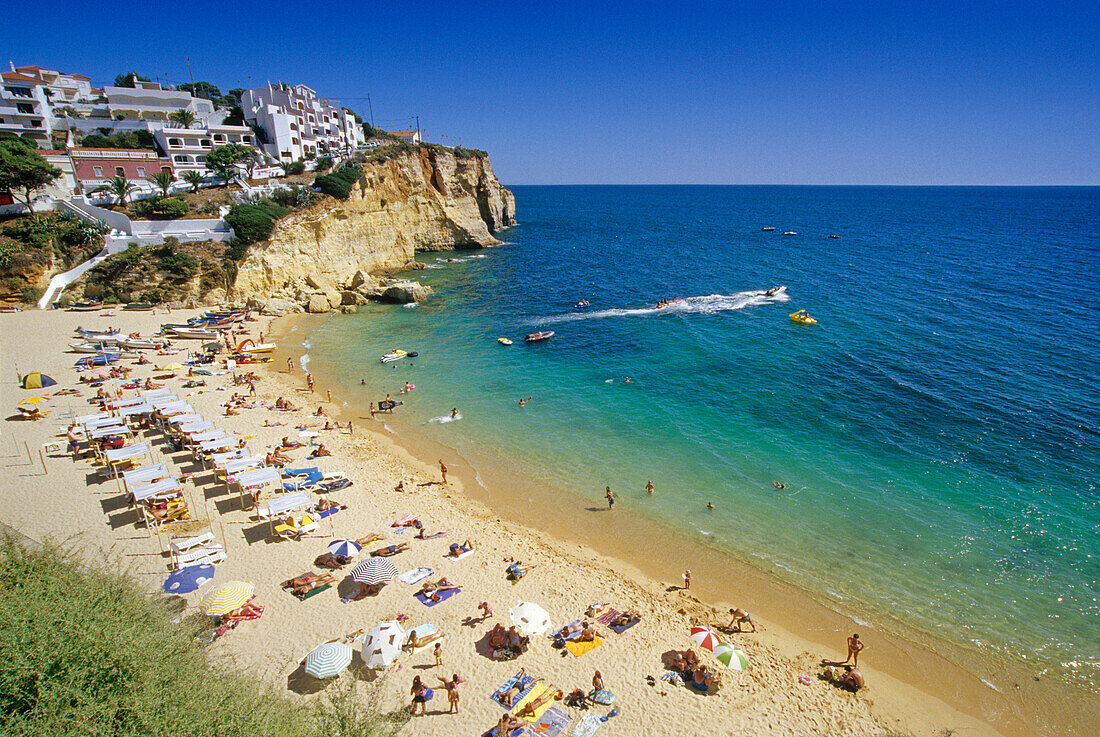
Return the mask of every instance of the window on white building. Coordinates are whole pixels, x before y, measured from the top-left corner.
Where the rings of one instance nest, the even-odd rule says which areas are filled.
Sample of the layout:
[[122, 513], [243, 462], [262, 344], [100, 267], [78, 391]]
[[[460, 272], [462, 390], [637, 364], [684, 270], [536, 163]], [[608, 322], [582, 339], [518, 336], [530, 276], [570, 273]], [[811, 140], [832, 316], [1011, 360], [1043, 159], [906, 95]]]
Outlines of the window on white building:
[[95, 177], [100, 178], [103, 176], [103, 171], [100, 166], [93, 167], [93, 172]]
[[137, 173], [139, 177], [143, 177], [143, 179], [146, 175], [146, 171], [144, 167], [137, 167]]
[[177, 138], [171, 138], [167, 140], [170, 147], [182, 147], [183, 143], [181, 139]]

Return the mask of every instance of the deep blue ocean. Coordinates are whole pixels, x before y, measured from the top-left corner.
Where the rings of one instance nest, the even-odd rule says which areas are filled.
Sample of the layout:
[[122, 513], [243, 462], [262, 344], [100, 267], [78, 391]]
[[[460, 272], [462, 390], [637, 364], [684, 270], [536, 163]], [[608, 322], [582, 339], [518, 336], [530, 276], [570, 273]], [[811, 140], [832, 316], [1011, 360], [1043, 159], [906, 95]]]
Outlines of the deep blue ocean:
[[[597, 501], [610, 483], [624, 506], [675, 525], [855, 611], [882, 611], [957, 641], [1041, 663], [1058, 675], [1093, 686], [1100, 682], [1100, 371], [1097, 367], [1100, 282], [1100, 188], [1019, 188], [582, 186], [514, 188], [520, 225], [501, 234], [506, 244], [486, 250], [422, 255], [420, 278], [437, 294], [417, 307], [373, 306], [354, 316], [335, 316], [309, 339], [316, 370], [347, 377], [341, 395], [363, 394], [360, 379], [396, 395], [406, 379], [417, 385], [400, 411], [452, 448], [487, 448], [531, 475]], [[413, 366], [383, 367], [377, 357], [395, 346], [421, 352]], [[545, 343], [525, 345], [521, 337], [538, 329], [557, 332]], [[800, 326], [787, 316], [796, 309], [808, 309], [820, 323]], [[760, 291], [786, 284], [786, 294], [769, 300]], [[683, 299], [666, 310], [652, 309], [660, 298]], [[454, 405], [463, 415], [459, 422], [442, 422]], [[650, 497], [642, 489], [649, 478], [658, 490]]]

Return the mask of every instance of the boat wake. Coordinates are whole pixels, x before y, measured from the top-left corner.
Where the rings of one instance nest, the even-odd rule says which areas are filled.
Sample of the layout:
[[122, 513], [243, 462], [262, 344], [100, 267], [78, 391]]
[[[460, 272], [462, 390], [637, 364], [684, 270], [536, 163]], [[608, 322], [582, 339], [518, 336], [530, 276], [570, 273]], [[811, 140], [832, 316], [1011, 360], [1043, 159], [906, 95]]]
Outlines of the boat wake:
[[749, 290], [727, 295], [717, 294], [688, 297], [675, 301], [662, 308], [650, 307], [600, 310], [568, 313], [543, 317], [532, 320], [532, 324], [576, 321], [614, 317], [635, 317], [659, 314], [711, 314], [776, 303], [788, 302], [790, 300], [785, 287], [768, 297], [765, 290]]
[[453, 417], [450, 415], [435, 417], [428, 420], [426, 424], [445, 424], [460, 420], [462, 419], [463, 415], [459, 413]]

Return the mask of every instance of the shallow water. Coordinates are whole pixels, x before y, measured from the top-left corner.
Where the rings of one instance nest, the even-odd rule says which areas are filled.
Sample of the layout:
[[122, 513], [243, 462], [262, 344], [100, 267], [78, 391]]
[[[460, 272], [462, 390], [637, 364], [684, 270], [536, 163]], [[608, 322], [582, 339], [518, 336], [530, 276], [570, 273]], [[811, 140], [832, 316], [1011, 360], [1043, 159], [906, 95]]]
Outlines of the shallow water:
[[[507, 245], [476, 252], [425, 254], [419, 279], [434, 286], [436, 295], [414, 309], [378, 305], [331, 320], [310, 336], [311, 367], [320, 374], [345, 376], [339, 395], [364, 402], [390, 392], [427, 435], [459, 449], [482, 448], [510, 460], [522, 472], [598, 501], [609, 483], [621, 503], [715, 543], [853, 609], [886, 612], [961, 642], [1043, 663], [1051, 672], [1093, 686], [1100, 680], [1100, 493], [1096, 487], [1100, 418], [1094, 298], [1100, 291], [1100, 188], [666, 187], [516, 187], [521, 225], [505, 233]], [[394, 347], [420, 351], [418, 358], [382, 365], [377, 358]], [[815, 327], [794, 324], [787, 313], [805, 308], [821, 321]], [[524, 345], [524, 333], [554, 329], [550, 341]], [[762, 291], [781, 283], [788, 291], [767, 299]], [[662, 310], [653, 309], [659, 298], [683, 299]], [[642, 489], [649, 478], [658, 490], [650, 497]], [[365, 393], [360, 378], [382, 392]], [[405, 380], [418, 388], [401, 396]], [[572, 309], [584, 297], [592, 306]]]

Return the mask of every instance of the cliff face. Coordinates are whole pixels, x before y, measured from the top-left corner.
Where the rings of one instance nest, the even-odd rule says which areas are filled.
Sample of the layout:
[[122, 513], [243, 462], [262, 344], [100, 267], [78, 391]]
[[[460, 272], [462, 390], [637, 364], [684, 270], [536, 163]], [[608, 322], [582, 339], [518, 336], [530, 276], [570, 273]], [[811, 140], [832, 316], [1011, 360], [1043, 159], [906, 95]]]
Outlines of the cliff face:
[[499, 243], [494, 234], [515, 223], [514, 195], [500, 184], [486, 158], [456, 158], [452, 153], [424, 147], [379, 163], [363, 164], [361, 177], [346, 202], [328, 198], [312, 207], [294, 213], [279, 221], [269, 241], [252, 245], [249, 254], [240, 262], [233, 295], [238, 299], [278, 296], [301, 303], [321, 290], [332, 296], [334, 289], [362, 282], [363, 276], [410, 266], [415, 252], [466, 247], [479, 247]]

